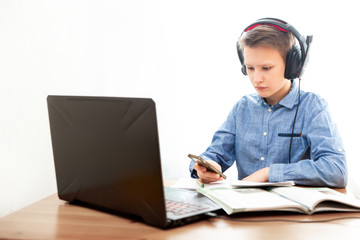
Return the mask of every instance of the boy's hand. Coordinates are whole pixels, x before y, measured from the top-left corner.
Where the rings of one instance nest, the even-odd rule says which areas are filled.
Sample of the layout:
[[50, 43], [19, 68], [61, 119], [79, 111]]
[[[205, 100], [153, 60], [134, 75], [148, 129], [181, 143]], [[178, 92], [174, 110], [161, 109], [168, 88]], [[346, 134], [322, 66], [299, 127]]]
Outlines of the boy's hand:
[[[209, 171], [204, 167], [199, 165], [200, 164], [195, 163], [194, 166], [194, 168], [197, 172], [198, 177], [205, 183], [208, 183], [223, 180], [223, 179], [219, 174]], [[216, 162], [211, 160], [207, 160], [208, 162], [221, 172], [221, 166], [217, 163]]]

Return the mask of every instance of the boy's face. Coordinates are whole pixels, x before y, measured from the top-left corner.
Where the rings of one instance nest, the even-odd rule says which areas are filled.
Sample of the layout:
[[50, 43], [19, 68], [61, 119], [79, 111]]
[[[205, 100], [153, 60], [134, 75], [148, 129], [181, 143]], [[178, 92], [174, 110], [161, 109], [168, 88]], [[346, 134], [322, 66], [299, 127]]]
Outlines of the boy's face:
[[287, 80], [284, 76], [285, 68], [285, 63], [278, 50], [270, 47], [264, 47], [261, 46], [257, 47], [244, 47], [244, 59], [248, 75], [252, 84], [256, 90], [260, 97], [265, 98], [270, 105], [274, 105], [287, 95], [290, 90], [291, 86], [291, 81]]

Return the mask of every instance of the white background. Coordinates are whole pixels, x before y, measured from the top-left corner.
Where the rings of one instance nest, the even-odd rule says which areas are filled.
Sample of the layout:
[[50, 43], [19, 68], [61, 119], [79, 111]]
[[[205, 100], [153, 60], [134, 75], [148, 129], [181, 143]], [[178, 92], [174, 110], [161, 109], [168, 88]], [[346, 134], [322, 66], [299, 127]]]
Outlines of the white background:
[[350, 177], [356, 177], [360, 164], [357, 156], [359, 128], [359, 116], [357, 112], [359, 84], [359, 33], [358, 2], [349, 0], [335, 1], [300, 1], [184, 0], [179, 1], [165, 0], [70, 1], [38, 0], [0, 0], [0, 217], [56, 192], [56, 187], [46, 103], [46, 96], [52, 94], [141, 97], [151, 97], [156, 101], [157, 106], [163, 168], [163, 178], [175, 179], [189, 176], [187, 153], [200, 154], [209, 145], [214, 132], [222, 123], [235, 102], [243, 95], [254, 92], [248, 79], [242, 75], [235, 47], [236, 40], [246, 26], [261, 17], [275, 17], [283, 19], [295, 26], [300, 33], [314, 35], [309, 64], [302, 81], [302, 89], [320, 94], [329, 102], [331, 112], [339, 127], [347, 152]]

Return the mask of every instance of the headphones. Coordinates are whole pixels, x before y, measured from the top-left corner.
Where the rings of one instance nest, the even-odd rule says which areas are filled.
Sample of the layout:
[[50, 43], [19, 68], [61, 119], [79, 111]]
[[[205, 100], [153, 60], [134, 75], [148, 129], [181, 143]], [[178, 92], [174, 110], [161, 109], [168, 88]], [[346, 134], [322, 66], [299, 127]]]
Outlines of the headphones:
[[[308, 53], [313, 36], [311, 35], [305, 37], [300, 34], [293, 26], [282, 20], [274, 18], [261, 18], [247, 27], [245, 29], [241, 35], [239, 40], [244, 33], [253, 29], [260, 25], [267, 25], [272, 26], [279, 30], [284, 32], [288, 32], [292, 33], [299, 42], [300, 48], [296, 45], [293, 45], [286, 58], [285, 69], [285, 73], [284, 75], [286, 79], [292, 80], [296, 78], [300, 78], [304, 71], [305, 66], [308, 60]], [[244, 75], [247, 75], [246, 66], [244, 62], [244, 56], [240, 44], [240, 40], [237, 43], [237, 50], [238, 56], [242, 66], [242, 71]]]

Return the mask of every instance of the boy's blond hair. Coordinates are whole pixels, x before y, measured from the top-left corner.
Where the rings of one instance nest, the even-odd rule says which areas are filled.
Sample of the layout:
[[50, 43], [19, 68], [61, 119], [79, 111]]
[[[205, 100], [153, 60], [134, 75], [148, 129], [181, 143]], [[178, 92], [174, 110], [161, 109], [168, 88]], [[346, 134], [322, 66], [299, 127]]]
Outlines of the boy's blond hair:
[[243, 52], [245, 47], [259, 47], [257, 46], [266, 47], [270, 47], [278, 50], [285, 63], [286, 61], [287, 55], [291, 49], [293, 45], [296, 45], [296, 40], [292, 33], [283, 31], [276, 28], [272, 26], [266, 25], [260, 25], [248, 31], [241, 36], [238, 41], [238, 46]]

